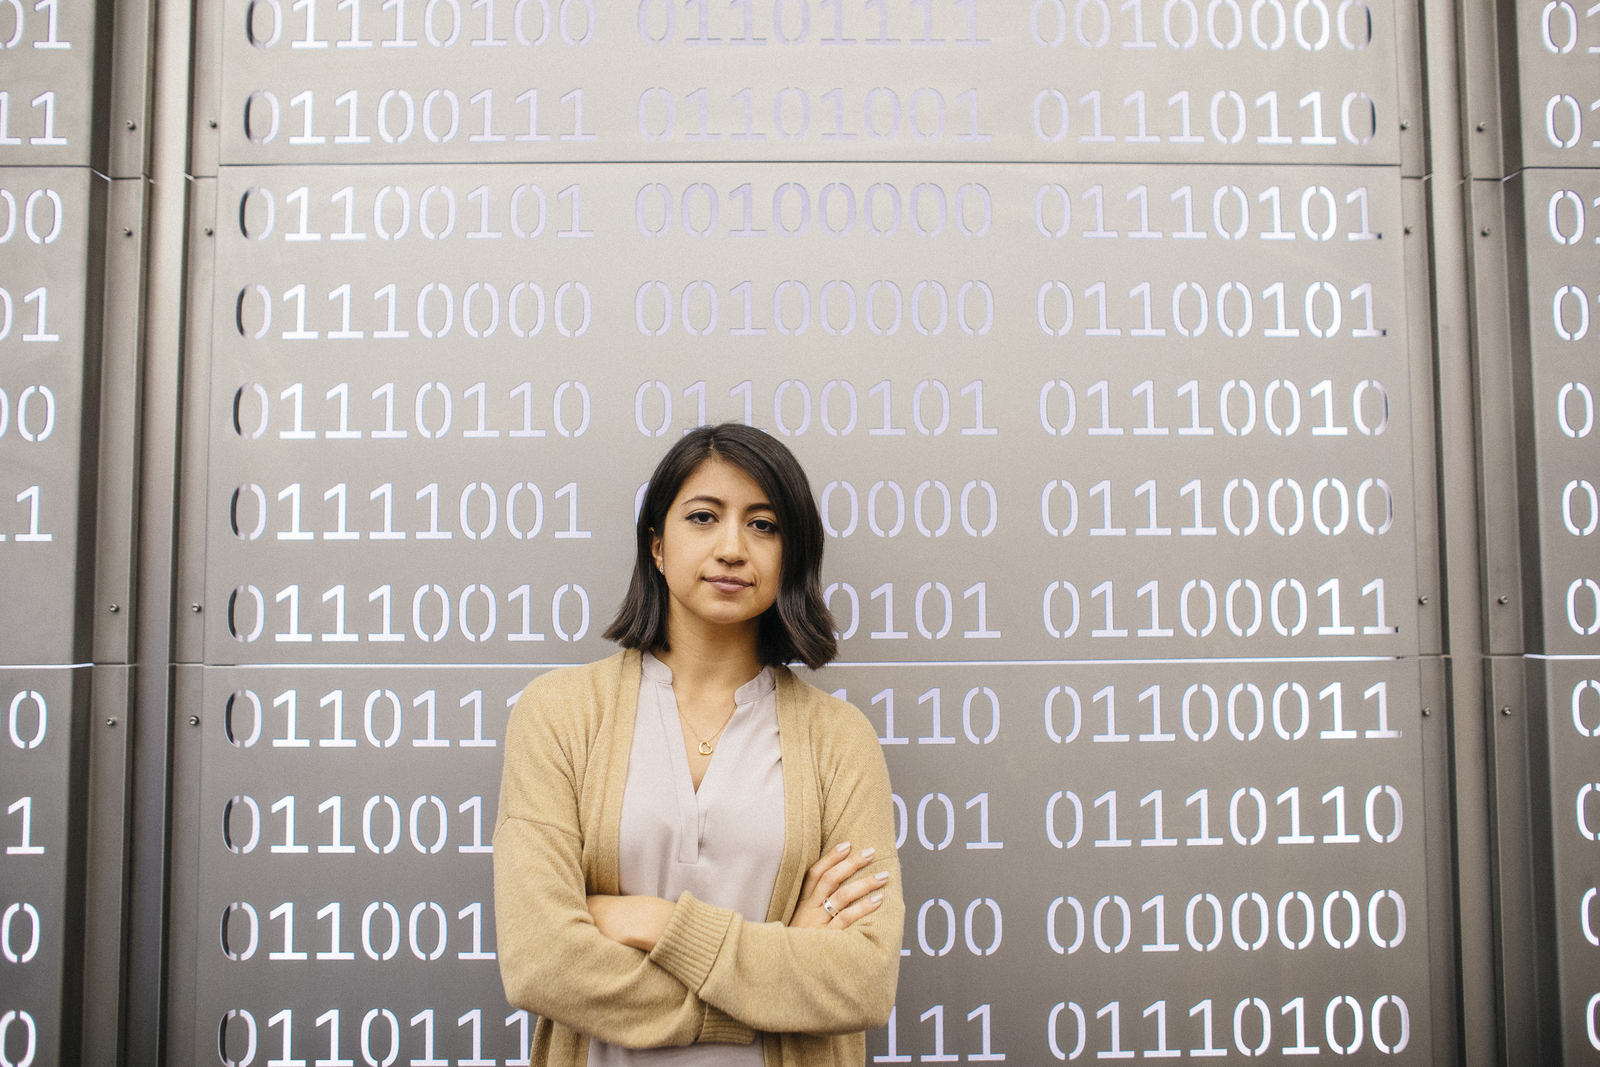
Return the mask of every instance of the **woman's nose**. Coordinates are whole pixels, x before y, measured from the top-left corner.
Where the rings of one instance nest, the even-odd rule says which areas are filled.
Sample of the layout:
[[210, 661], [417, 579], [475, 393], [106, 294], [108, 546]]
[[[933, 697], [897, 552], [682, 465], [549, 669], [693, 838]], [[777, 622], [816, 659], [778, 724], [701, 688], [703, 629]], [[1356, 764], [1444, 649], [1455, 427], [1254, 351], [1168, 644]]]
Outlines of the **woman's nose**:
[[722, 528], [716, 545], [718, 558], [731, 561], [743, 559], [743, 532], [739, 524], [726, 523]]

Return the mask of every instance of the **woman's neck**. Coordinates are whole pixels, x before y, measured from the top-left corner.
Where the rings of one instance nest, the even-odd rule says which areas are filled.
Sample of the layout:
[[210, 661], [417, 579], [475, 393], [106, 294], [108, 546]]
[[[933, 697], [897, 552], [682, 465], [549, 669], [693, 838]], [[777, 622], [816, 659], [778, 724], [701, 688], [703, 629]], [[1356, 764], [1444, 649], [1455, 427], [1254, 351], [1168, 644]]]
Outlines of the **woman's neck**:
[[764, 665], [758, 652], [756, 619], [736, 627], [709, 627], [669, 617], [668, 631], [670, 650], [654, 653], [673, 673], [674, 688], [680, 692], [732, 692], [758, 675]]

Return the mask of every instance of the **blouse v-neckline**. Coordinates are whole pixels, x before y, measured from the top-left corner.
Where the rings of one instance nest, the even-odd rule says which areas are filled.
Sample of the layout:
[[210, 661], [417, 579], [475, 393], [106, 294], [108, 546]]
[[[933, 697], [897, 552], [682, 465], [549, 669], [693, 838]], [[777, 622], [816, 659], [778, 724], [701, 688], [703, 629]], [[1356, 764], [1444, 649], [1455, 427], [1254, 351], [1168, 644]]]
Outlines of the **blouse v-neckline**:
[[[642, 661], [640, 650], [627, 649], [606, 660], [605, 683], [609, 712], [615, 715], [615, 726], [605, 731], [603, 750], [591, 764], [599, 776], [595, 787], [605, 795], [597, 800], [599, 832], [585, 847], [585, 863], [598, 893], [621, 893], [622, 811], [640, 708]], [[783, 783], [785, 840], [801, 841], [820, 834], [820, 803], [815, 784], [815, 771], [807, 713], [815, 706], [817, 694], [811, 693], [789, 671], [774, 669], [774, 701], [780, 737], [780, 750], [786, 769]], [[809, 866], [817, 858], [814, 852], [787, 844], [764, 921], [777, 921], [787, 914]]]
[[776, 689], [774, 673], [768, 666], [734, 692], [735, 709], [721, 732], [723, 740], [713, 752], [699, 786], [695, 787], [685, 746], [686, 738], [672, 683], [672, 669], [652, 654], [644, 653], [641, 666], [644, 679], [657, 686], [657, 701], [679, 814], [679, 862], [698, 863], [701, 830], [706, 812], [715, 805], [724, 789], [729, 759], [718, 760], [716, 753], [729, 741], [728, 747], [737, 750], [743, 746], [742, 727], [755, 703]]

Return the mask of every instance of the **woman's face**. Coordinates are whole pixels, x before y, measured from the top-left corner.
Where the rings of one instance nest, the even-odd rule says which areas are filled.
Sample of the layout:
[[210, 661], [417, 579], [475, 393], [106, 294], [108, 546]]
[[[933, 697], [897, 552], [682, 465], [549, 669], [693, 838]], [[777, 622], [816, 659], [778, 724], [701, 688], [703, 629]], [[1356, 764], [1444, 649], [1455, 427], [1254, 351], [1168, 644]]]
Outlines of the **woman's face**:
[[682, 622], [681, 612], [710, 625], [735, 625], [753, 621], [775, 602], [781, 584], [782, 540], [774, 509], [757, 483], [740, 468], [715, 458], [702, 463], [682, 484], [659, 529], [652, 531], [652, 554], [668, 585], [672, 613]]

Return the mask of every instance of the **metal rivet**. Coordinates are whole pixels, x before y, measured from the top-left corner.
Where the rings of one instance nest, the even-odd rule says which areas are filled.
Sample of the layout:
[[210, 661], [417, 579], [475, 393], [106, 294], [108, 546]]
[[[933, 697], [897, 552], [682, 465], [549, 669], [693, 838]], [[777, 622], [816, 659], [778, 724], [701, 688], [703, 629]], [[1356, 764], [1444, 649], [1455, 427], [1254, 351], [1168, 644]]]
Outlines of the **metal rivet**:
[[124, 237], [131, 237], [133, 233], [132, 229], [127, 227], [123, 227], [121, 231]]
[[214, 118], [208, 121], [208, 127], [212, 129], [217, 128], [217, 122]]
[[1427, 605], [1429, 602], [1429, 597], [1426, 595], [1421, 595], [1418, 599], [1419, 605]]
[[1500, 710], [1503, 716], [1509, 716], [1513, 713], [1511, 708], [1508, 704], [1507, 706], [1503, 706]]
[[1408, 121], [1402, 121], [1400, 124], [1400, 130], [1408, 130], [1410, 125]]
[[1485, 237], [1490, 236], [1491, 232], [1491, 228], [1485, 225], [1480, 231], [1481, 235]]
[[1427, 717], [1431, 715], [1431, 707], [1422, 707], [1421, 713], [1423, 717]]
[[201, 604], [197, 603], [192, 603], [190, 607], [192, 612], [196, 613], [200, 613], [202, 609]]
[[114, 614], [120, 612], [120, 607], [117, 603], [113, 603], [109, 605], [109, 611]]
[[106, 727], [114, 727], [118, 721], [114, 717], [105, 719]]
[[199, 725], [199, 717], [195, 715], [191, 715], [188, 720], [190, 725], [195, 726]]
[[1480, 122], [1476, 124], [1476, 130], [1479, 132], [1484, 132], [1487, 128], [1487, 124], [1484, 122]]
[[1509, 603], [1509, 597], [1505, 595], [1498, 596], [1498, 604], [1505, 605]]
[[212, 227], [205, 227], [203, 231], [206, 236], [212, 236], [214, 232]]
[[131, 131], [136, 129], [136, 123], [132, 120], [127, 120], [125, 123], [126, 128]]
[[1410, 225], [1406, 225], [1404, 228], [1404, 233], [1408, 235], [1414, 233], [1415, 226]]

